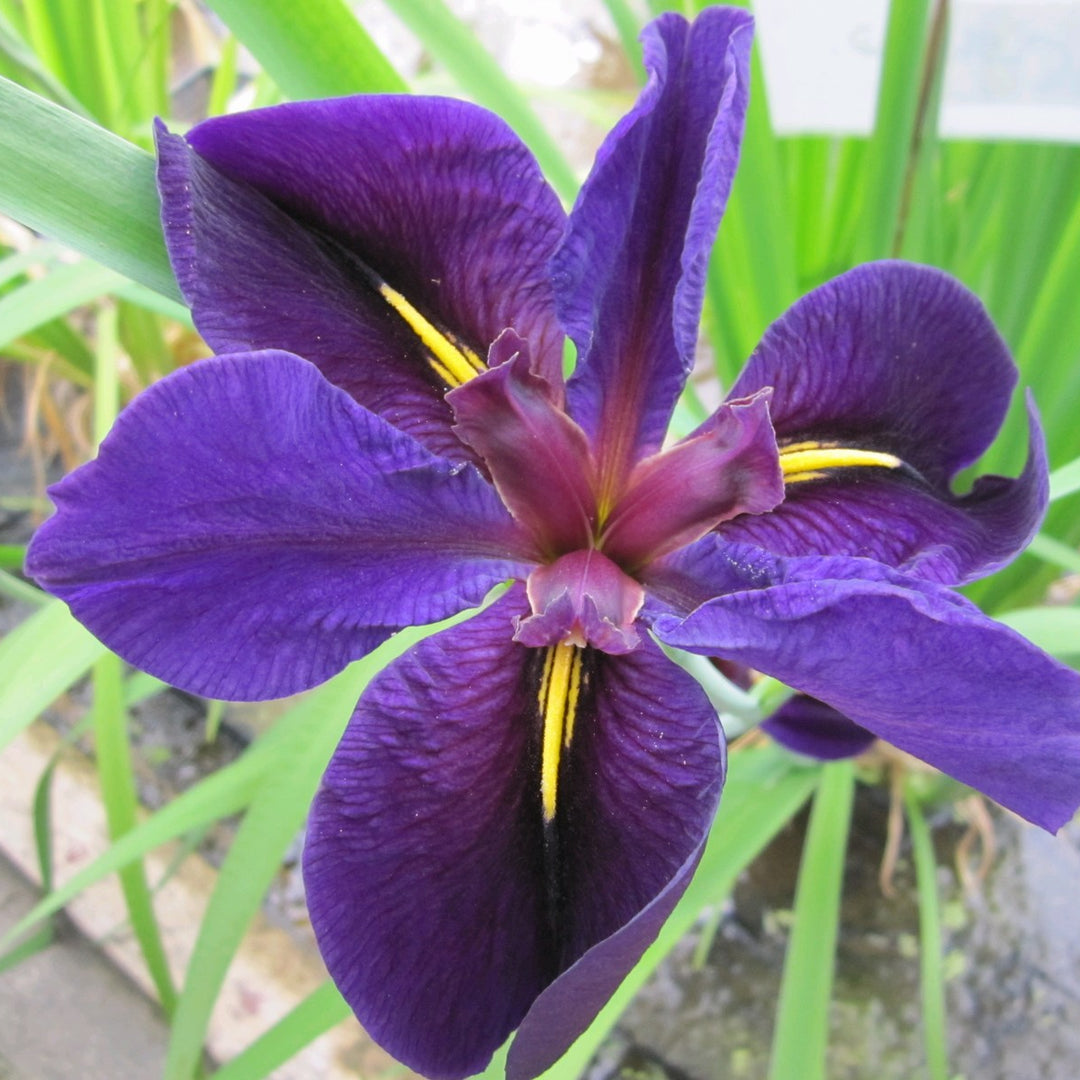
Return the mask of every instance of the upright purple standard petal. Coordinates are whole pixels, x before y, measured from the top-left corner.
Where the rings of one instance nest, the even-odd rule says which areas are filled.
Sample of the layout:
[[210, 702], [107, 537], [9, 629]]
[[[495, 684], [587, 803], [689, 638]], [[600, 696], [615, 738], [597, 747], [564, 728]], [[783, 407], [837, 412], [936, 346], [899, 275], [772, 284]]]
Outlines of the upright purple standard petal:
[[161, 133], [159, 175], [166, 238], [181, 286], [204, 337], [218, 352], [280, 347], [304, 356], [362, 403], [445, 454], [455, 449], [441, 383], [417, 334], [373, 287], [372, 276], [387, 283], [438, 329], [483, 359], [491, 342], [508, 326], [530, 339], [537, 362], [553, 377], [560, 370], [561, 342], [545, 267], [562, 233], [566, 216], [529, 152], [497, 116], [463, 102], [432, 98], [358, 97], [297, 103], [212, 119], [192, 130], [185, 140]]
[[610, 134], [572, 212], [568, 234], [552, 265], [560, 316], [582, 359], [569, 387], [570, 411], [594, 440], [615, 484], [636, 458], [659, 448], [675, 401], [692, 366], [707, 260], [734, 175], [747, 98], [751, 20], [743, 11], [710, 7], [691, 25], [673, 14], [659, 18], [643, 34], [644, 56], [651, 78], [634, 108]]
[[204, 360], [156, 384], [122, 412], [98, 457], [50, 490], [59, 510], [38, 530], [27, 557], [27, 572], [68, 603], [77, 618], [119, 655], [175, 685], [211, 697], [252, 700], [290, 694], [324, 680], [404, 626], [437, 620], [479, 601], [499, 581], [528, 571], [527, 543], [477, 471], [434, 458], [417, 443], [359, 406], [304, 361], [286, 353], [266, 352]]
[[559, 764], [556, 812], [547, 821], [541, 794], [542, 714], [539, 698], [547, 649], [530, 649], [510, 641], [511, 616], [526, 609], [519, 587], [470, 621], [426, 640], [384, 671], [365, 693], [326, 774], [312, 813], [305, 853], [305, 878], [312, 920], [330, 973], [368, 1031], [403, 1062], [437, 1080], [478, 1072], [519, 1022], [536, 1035], [528, 1014], [534, 1000], [553, 980], [575, 1011], [541, 1032], [542, 1050], [530, 1045], [529, 1078], [558, 1058], [602, 1003], [598, 988], [613, 989], [660, 927], [651, 913], [684, 887], [714, 813], [722, 776], [723, 753], [714, 712], [697, 685], [650, 643], [624, 658], [586, 651], [577, 713]]
[[1032, 453], [1020, 478], [982, 477], [967, 495], [954, 495], [951, 486], [958, 472], [975, 462], [989, 446], [1003, 421], [1017, 374], [1007, 349], [975, 295], [938, 270], [896, 262], [861, 266], [807, 295], [770, 328], [734, 387], [735, 397], [769, 385], [775, 389], [770, 412], [782, 449], [807, 443], [873, 451], [895, 456], [901, 468], [856, 466], [789, 478], [785, 502], [767, 517], [743, 518], [723, 527], [727, 539], [752, 543], [783, 555], [842, 554], [870, 557], [949, 585], [986, 575], [1009, 562], [1032, 536], [1045, 511], [1047, 496], [1045, 450], [1034, 409], [1029, 409]]
[[834, 708], [860, 726], [981, 791], [1031, 821], [1053, 832], [1070, 819], [1080, 802], [1080, 677], [946, 588], [903, 575], [869, 560], [841, 558], [773, 559], [734, 549], [727, 573], [743, 578], [743, 586], [704, 604], [686, 618], [661, 614], [653, 624], [658, 637], [670, 645], [732, 660], [774, 676]]

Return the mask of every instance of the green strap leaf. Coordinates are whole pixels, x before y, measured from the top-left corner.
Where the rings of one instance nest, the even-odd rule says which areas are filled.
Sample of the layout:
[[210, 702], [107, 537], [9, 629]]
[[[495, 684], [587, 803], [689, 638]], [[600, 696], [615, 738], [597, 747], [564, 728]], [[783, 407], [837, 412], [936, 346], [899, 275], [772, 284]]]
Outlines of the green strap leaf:
[[295, 99], [331, 97], [359, 93], [398, 93], [408, 91], [405, 82], [367, 34], [344, 0], [239, 0], [210, 0], [210, 5], [286, 94]]
[[1036, 556], [1051, 566], [1060, 568], [1072, 573], [1080, 573], [1080, 553], [1075, 546], [1067, 544], [1045, 533], [1038, 533], [1030, 542], [1025, 552]]
[[721, 385], [730, 386], [770, 323], [799, 297], [796, 263], [796, 230], [788, 209], [789, 197], [777, 139], [772, 130], [759, 50], [755, 45], [751, 67], [751, 89], [741, 161], [707, 275], [707, 300], [711, 309], [710, 327]]
[[1050, 475], [1050, 487], [1049, 498], [1052, 502], [1080, 491], [1080, 457], [1054, 470]]
[[26, 546], [21, 544], [0, 544], [0, 568], [5, 569], [18, 569], [22, 567], [25, 558]]
[[89, 114], [78, 100], [69, 90], [41, 61], [38, 55], [23, 39], [6, 15], [0, 12], [0, 52], [8, 58], [22, 77], [37, 85], [51, 98], [72, 111], [89, 118]]
[[193, 329], [194, 325], [190, 309], [183, 304], [134, 281], [126, 280], [113, 291], [117, 298], [139, 306], [145, 310], [178, 322]]
[[230, 99], [236, 90], [238, 78], [238, 64], [239, 42], [235, 35], [231, 35], [222, 43], [220, 59], [212, 79], [207, 109], [207, 115], [214, 116], [226, 113]]
[[163, 1080], [192, 1080], [200, 1061], [209, 1020], [230, 963], [281, 862], [286, 847], [300, 829], [323, 772], [363, 686], [379, 667], [370, 657], [355, 664], [303, 700], [293, 711], [306, 715], [307, 723], [294, 730], [293, 752], [266, 775], [237, 832], [204, 915], [173, 1021]]
[[851, 760], [826, 764], [814, 802], [797, 883], [794, 924], [786, 956], [773, 1041], [770, 1080], [826, 1080], [825, 1064], [843, 872], [854, 791], [854, 770]]
[[945, 0], [937, 0], [928, 28], [918, 97], [911, 135], [911, 142], [897, 210], [897, 218], [890, 255], [940, 265], [943, 259], [943, 228], [944, 194], [941, 181], [942, 155], [938, 127], [944, 82], [948, 25], [948, 5]]
[[[52, 783], [61, 754], [59, 749], [52, 754], [36, 786], [32, 804], [34, 837], [42, 890], [48, 892], [53, 889], [54, 869], [52, 815]], [[41, 926], [34, 934], [0, 954], [0, 974], [52, 944], [55, 937], [55, 928], [51, 921]], [[76, 725], [75, 732], [84, 725]]]
[[890, 9], [874, 132], [870, 141], [863, 179], [860, 230], [856, 262], [890, 256], [892, 252], [912, 145], [912, 136], [917, 118], [924, 65], [924, 47], [930, 0], [894, 0]]
[[1060, 218], [1060, 239], [1045, 271], [1039, 278], [1039, 287], [1017, 351], [1017, 359], [1022, 371], [1040, 375], [1040, 385], [1048, 384], [1043, 371], [1049, 364], [1054, 380], [1054, 396], [1048, 400], [1043, 396], [1044, 419], [1054, 455], [1073, 457], [1078, 449], [1073, 407], [1080, 384], [1077, 361], [1080, 351], [1080, 304], [1076, 304], [1076, 283], [1080, 274], [1080, 204], [1073, 193], [1068, 217]]
[[212, 1080], [262, 1080], [304, 1047], [334, 1026], [351, 1015], [351, 1010], [332, 982], [328, 980], [305, 998], [277, 1023], [227, 1064], [212, 1074]]
[[181, 298], [167, 258], [160, 224], [153, 158], [146, 152], [5, 79], [0, 81], [0, 210], [29, 227], [62, 242], [126, 276], [176, 300]]
[[48, 594], [9, 572], [8, 567], [21, 568], [25, 557], [25, 548], [3, 545], [0, 549], [0, 594], [35, 607], [43, 607], [49, 603], [51, 599]]
[[106, 651], [104, 645], [99, 642], [73, 618], [64, 603], [55, 599], [0, 639], [0, 749], [32, 722], [40, 712], [89, 670], [92, 663]]
[[917, 798], [910, 785], [905, 788], [904, 799], [910, 830], [917, 882], [920, 934], [920, 976], [923, 1016], [924, 1040], [930, 1080], [949, 1080], [945, 1021], [946, 1017], [944, 977], [941, 936], [941, 920], [936, 878], [937, 865], [929, 828]]
[[0, 948], [16, 939], [59, 910], [88, 887], [112, 873], [119, 871], [151, 850], [176, 838], [241, 810], [251, 802], [266, 772], [281, 761], [280, 748], [296, 727], [287, 714], [237, 761], [213, 773], [124, 834], [93, 862], [43, 899], [0, 939]]
[[[988, 233], [993, 246], [983, 259], [988, 283], [982, 295], [1003, 337], [1014, 347], [1019, 345], [1045, 291], [1053, 291], [1057, 284], [1050, 276], [1049, 263], [1067, 233], [1077, 187], [1076, 147], [1052, 144], [1007, 144], [996, 148], [1001, 165], [996, 176], [997, 213], [990, 218]], [[1050, 345], [1060, 344], [1062, 334], [1056, 327]], [[1043, 347], [1039, 356], [1040, 365], [1047, 361], [1048, 351]], [[1071, 313], [1066, 309], [1060, 313], [1065, 318]], [[1015, 227], [1022, 220], [1023, 228]], [[1045, 317], [1045, 309], [1038, 314]]]
[[38, 240], [22, 251], [13, 251], [0, 258], [0, 286], [5, 286], [21, 276], [33, 266], [52, 267], [64, 251], [61, 245], [43, 240]]
[[[97, 765], [110, 838], [114, 840], [132, 830], [137, 822], [138, 802], [128, 734], [128, 719], [123, 697], [122, 661], [110, 653], [98, 660], [94, 669], [94, 724]], [[171, 1015], [176, 1004], [176, 994], [153, 905], [144, 865], [136, 860], [119, 871], [121, 886], [132, 927], [166, 1016]]]
[[1013, 610], [997, 616], [998, 620], [1022, 635], [1045, 651], [1058, 658], [1080, 657], [1080, 607], [1066, 607], [1038, 606]]
[[638, 38], [642, 28], [642, 24], [637, 14], [632, 8], [628, 0], [602, 0], [615, 26], [622, 47], [638, 82], [644, 84], [646, 75], [642, 60], [642, 50]]
[[106, 267], [94, 262], [81, 261], [76, 263], [60, 264], [45, 276], [31, 280], [0, 299], [0, 347], [57, 317], [61, 316], [127, 283], [127, 279]]
[[24, 0], [25, 34], [27, 41], [44, 66], [58, 77], [61, 82], [86, 106], [92, 107], [95, 88], [89, 76], [94, 52], [84, 44], [89, 40], [89, 6], [85, 3], [77, 5], [70, 0]]

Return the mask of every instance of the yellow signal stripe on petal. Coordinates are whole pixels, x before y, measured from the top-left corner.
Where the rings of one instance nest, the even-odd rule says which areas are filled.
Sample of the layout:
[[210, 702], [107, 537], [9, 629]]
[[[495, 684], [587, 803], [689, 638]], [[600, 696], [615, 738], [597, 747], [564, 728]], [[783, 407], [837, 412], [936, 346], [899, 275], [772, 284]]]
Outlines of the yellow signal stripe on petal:
[[815, 442], [803, 442], [780, 448], [780, 463], [785, 483], [794, 483], [822, 478], [827, 475], [826, 470], [855, 467], [875, 467], [893, 469], [905, 469], [905, 464], [900, 458], [886, 453]]
[[580, 692], [582, 672], [582, 652], [581, 648], [576, 648], [571, 668], [568, 696], [568, 706], [564, 723], [563, 747], [569, 749], [572, 740]]
[[541, 800], [545, 824], [554, 821], [557, 806], [557, 787], [562, 750], [569, 747], [572, 736], [581, 684], [582, 649], [572, 644], [558, 644], [547, 647], [538, 697], [542, 728], [541, 767]]
[[384, 282], [379, 282], [377, 287], [380, 294], [410, 327], [431, 354], [429, 361], [433, 369], [451, 389], [460, 386], [485, 370], [485, 364], [474, 351], [456, 342], [449, 336], [438, 329], [401, 294]]

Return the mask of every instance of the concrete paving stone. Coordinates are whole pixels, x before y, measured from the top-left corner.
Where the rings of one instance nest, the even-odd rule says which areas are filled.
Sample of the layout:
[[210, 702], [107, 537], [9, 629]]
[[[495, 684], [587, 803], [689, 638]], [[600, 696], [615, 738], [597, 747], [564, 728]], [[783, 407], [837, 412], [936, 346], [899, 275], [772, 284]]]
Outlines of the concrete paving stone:
[[[157, 1008], [92, 945], [68, 924], [52, 945], [0, 975], [0, 1080], [153, 1080], [162, 1074], [168, 1030]], [[0, 933], [5, 932], [32, 907], [40, 895], [5, 858], [0, 857]]]

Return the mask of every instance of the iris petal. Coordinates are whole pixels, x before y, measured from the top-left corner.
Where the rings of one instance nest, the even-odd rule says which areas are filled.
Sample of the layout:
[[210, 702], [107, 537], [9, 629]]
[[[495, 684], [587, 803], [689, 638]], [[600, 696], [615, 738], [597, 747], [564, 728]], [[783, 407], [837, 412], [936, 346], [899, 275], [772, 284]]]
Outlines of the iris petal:
[[324, 380], [313, 366], [289, 353], [265, 352], [204, 360], [156, 384], [122, 412], [98, 457], [50, 490], [59, 510], [36, 534], [26, 560], [29, 573], [69, 604], [77, 618], [125, 659], [185, 689], [212, 697], [252, 700], [294, 693], [329, 677], [403, 626], [435, 621], [477, 602], [497, 582], [528, 571], [524, 541], [485, 480], [473, 469], [438, 459]]
[[464, 1076], [478, 1070], [523, 1018], [531, 1041], [537, 1032], [528, 1015], [533, 1001], [553, 979], [560, 999], [574, 986], [575, 1014], [542, 1029], [540, 1055], [530, 1040], [524, 1075], [532, 1076], [561, 1055], [624, 974], [660, 928], [659, 908], [670, 907], [687, 882], [716, 807], [722, 777], [723, 751], [714, 712], [698, 686], [651, 643], [623, 658], [587, 651], [576, 716], [559, 764], [557, 811], [547, 824], [541, 808], [539, 682], [545, 652], [512, 643], [512, 617], [528, 608], [519, 586], [476, 617], [423, 642], [380, 674], [363, 696], [314, 805], [305, 857], [305, 875], [312, 918], [329, 970], [369, 1033], [407, 1064], [432, 1077]]
[[870, 732], [851, 721], [824, 703], [801, 694], [796, 694], [760, 725], [770, 736], [790, 750], [823, 760], [834, 760], [859, 755], [873, 744], [876, 737]]
[[643, 34], [644, 58], [651, 77], [633, 110], [616, 126], [600, 151], [571, 216], [568, 234], [552, 265], [560, 316], [582, 359], [568, 389], [571, 412], [610, 461], [614, 479], [639, 456], [658, 450], [676, 399], [692, 366], [708, 257], [734, 175], [747, 97], [751, 20], [744, 12], [710, 7], [691, 26], [672, 14], [658, 19]]
[[428, 353], [397, 312], [372, 288], [369, 271], [387, 282], [424, 316], [482, 356], [502, 330], [512, 326], [530, 339], [537, 362], [553, 377], [560, 372], [561, 343], [546, 266], [564, 228], [565, 215], [530, 153], [499, 118], [470, 104], [444, 99], [369, 96], [296, 103], [208, 120], [182, 139], [164, 134], [159, 138], [159, 177], [166, 237], [182, 289], [191, 303], [199, 330], [217, 352], [281, 347], [309, 359], [360, 402], [445, 454], [456, 448], [438, 378], [432, 378]]
[[657, 936], [690, 882], [705, 846], [704, 837], [655, 898], [621, 929], [592, 948], [539, 996], [522, 1022], [508, 1055], [506, 1069], [507, 1080], [531, 1080], [553, 1066], [590, 1024]]
[[1047, 469], [1044, 440], [1033, 410], [1029, 412], [1030, 452], [1024, 471], [1016, 480], [993, 476], [979, 477], [970, 493], [958, 497], [882, 469], [853, 468], [840, 475], [790, 486], [783, 504], [767, 517], [742, 517], [721, 526], [726, 539], [754, 544], [783, 555], [840, 554], [870, 557], [923, 578], [946, 584], [960, 584], [989, 574], [1008, 564], [1027, 543], [1042, 520], [1047, 498]]
[[824, 702], [863, 728], [976, 788], [1035, 823], [1053, 831], [1069, 820], [1080, 802], [1080, 677], [946, 588], [904, 575], [869, 560], [842, 558], [773, 559], [761, 553], [717, 547], [717, 561], [728, 559], [717, 578], [741, 577], [744, 585], [703, 605], [685, 619], [670, 614], [657, 616], [653, 627], [664, 642], [690, 651], [721, 656], [771, 675]]
[[1020, 478], [983, 477], [966, 496], [953, 495], [951, 481], [986, 450], [1002, 423], [1018, 375], [1007, 350], [978, 300], [956, 281], [928, 267], [888, 262], [859, 267], [805, 296], [769, 330], [731, 392], [737, 396], [772, 385], [771, 416], [781, 445], [816, 441], [876, 451], [898, 457], [908, 469], [855, 466], [789, 485], [784, 503], [766, 517], [740, 518], [722, 527], [728, 540], [752, 543], [784, 555], [834, 554], [870, 557], [949, 585], [989, 574], [1009, 562], [1032, 536], [1045, 511], [1047, 496], [1045, 450], [1036, 415], [1029, 407], [1032, 452]]
[[426, 640], [382, 672], [368, 688], [328, 768], [311, 812], [304, 855], [304, 873], [309, 911], [328, 970], [367, 1031], [401, 1061], [432, 1079], [469, 1076], [483, 1068], [558, 969], [545, 910], [542, 820], [531, 761], [533, 725], [521, 722], [532, 706], [523, 666], [531, 651], [510, 642], [510, 618], [523, 602], [508, 595], [468, 622]]
[[688, 884], [703, 850], [719, 799], [724, 765], [724, 746], [716, 715], [699, 685], [661, 653], [644, 635], [642, 648], [624, 656], [601, 656], [594, 725], [581, 728], [581, 740], [571, 747], [567, 818], [572, 826], [566, 847], [574, 910], [573, 936], [564, 957], [571, 965], [538, 998], [523, 1021], [507, 1060], [507, 1080], [529, 1080], [555, 1063], [589, 1024], [653, 940]]

